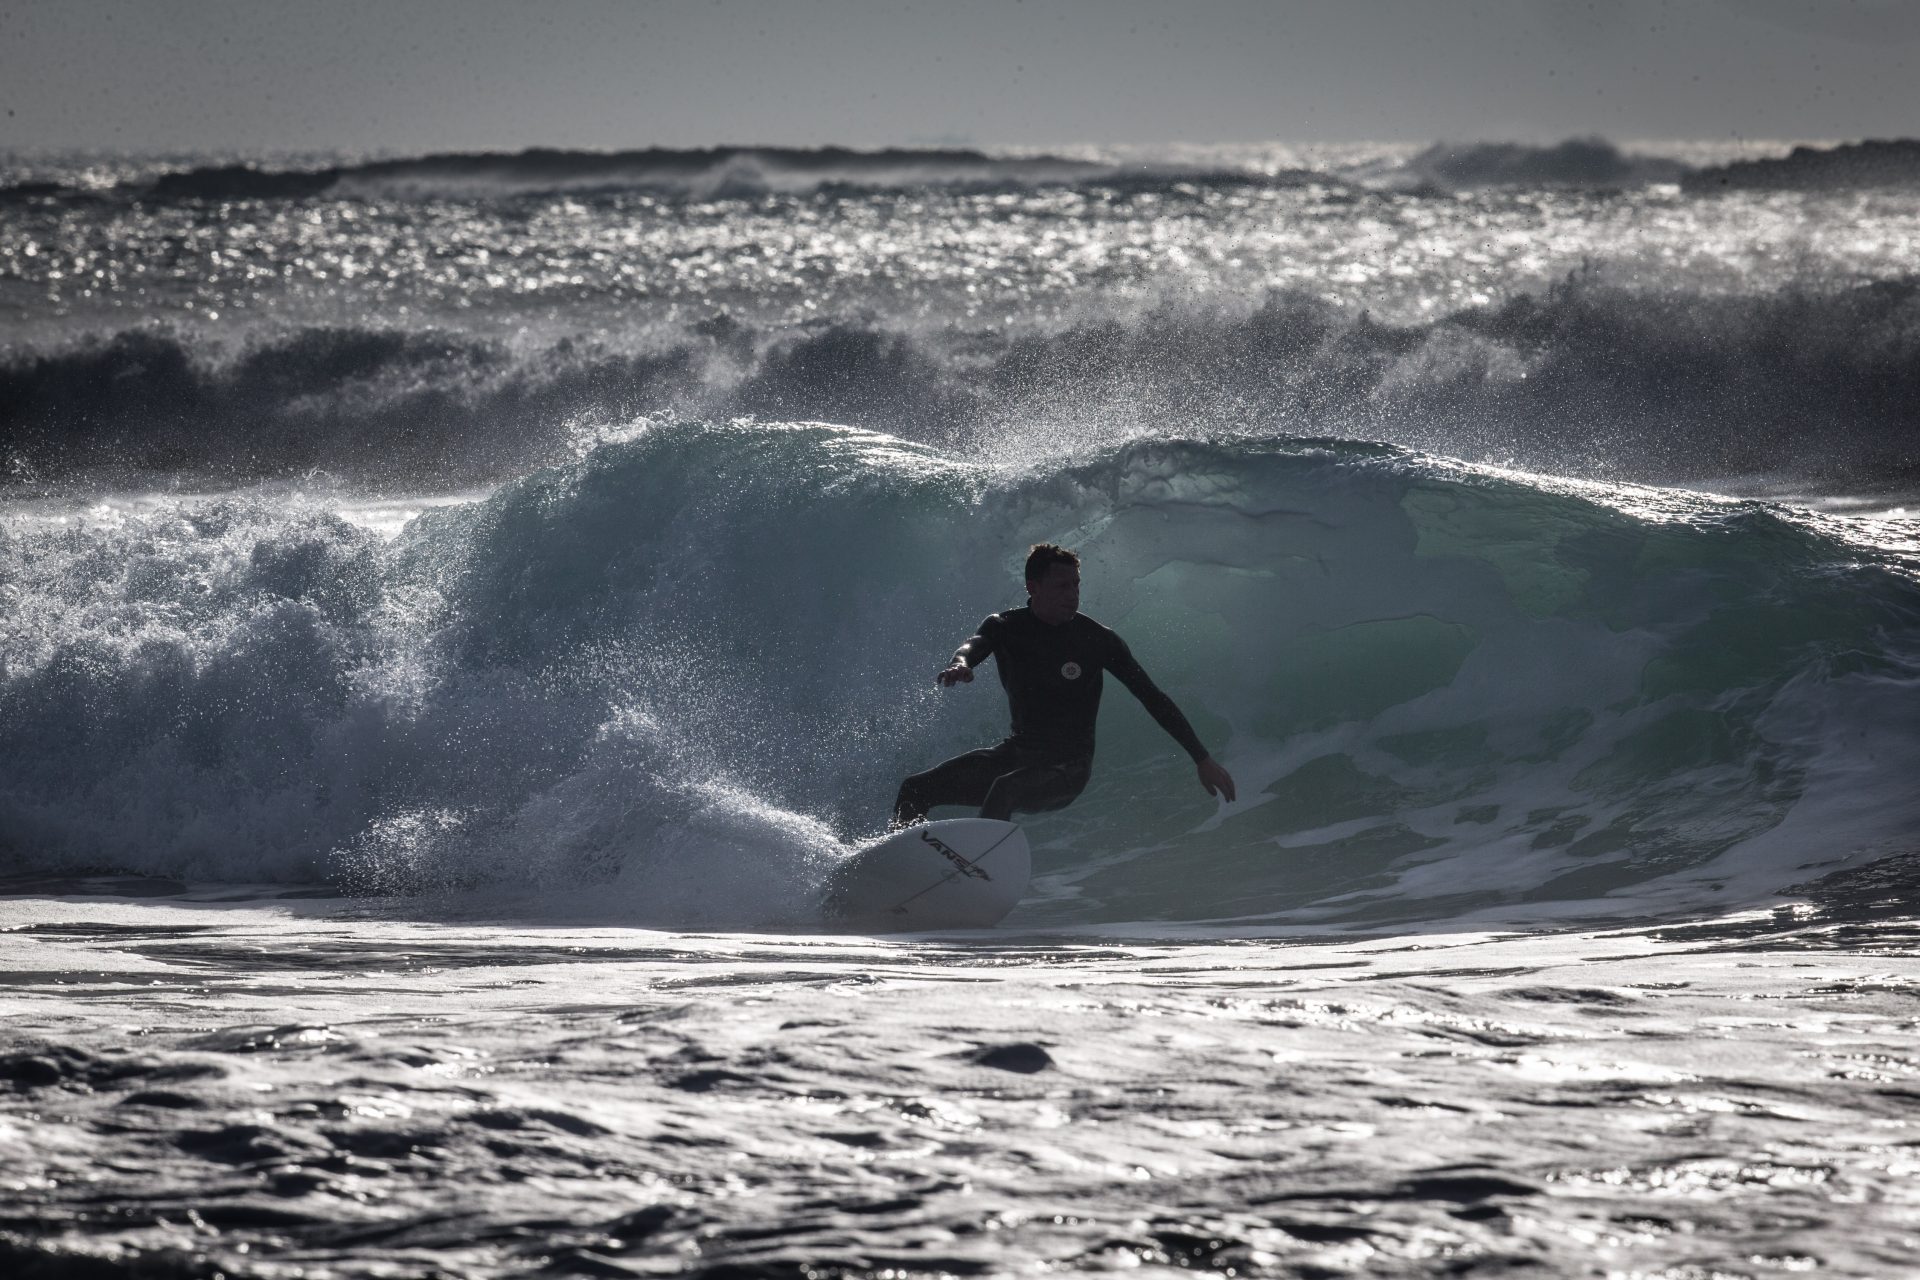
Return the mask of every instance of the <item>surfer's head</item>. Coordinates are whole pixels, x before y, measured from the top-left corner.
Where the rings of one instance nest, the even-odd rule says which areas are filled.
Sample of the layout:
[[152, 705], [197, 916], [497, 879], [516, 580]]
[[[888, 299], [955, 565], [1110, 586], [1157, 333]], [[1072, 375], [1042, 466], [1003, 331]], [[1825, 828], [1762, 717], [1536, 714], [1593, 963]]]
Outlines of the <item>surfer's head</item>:
[[1080, 580], [1079, 557], [1073, 552], [1050, 542], [1032, 546], [1026, 561], [1025, 577], [1030, 607], [1041, 621], [1055, 625], [1069, 621], [1078, 612]]

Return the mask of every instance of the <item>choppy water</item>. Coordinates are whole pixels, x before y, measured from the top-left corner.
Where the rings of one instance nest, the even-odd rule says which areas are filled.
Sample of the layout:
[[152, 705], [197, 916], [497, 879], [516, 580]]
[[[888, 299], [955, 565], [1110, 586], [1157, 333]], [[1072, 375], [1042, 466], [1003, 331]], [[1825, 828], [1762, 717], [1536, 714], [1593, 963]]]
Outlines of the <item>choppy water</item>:
[[1888, 885], [1835, 886], [1806, 909], [1694, 928], [1492, 937], [1442, 929], [1359, 943], [1048, 939], [1003, 932], [934, 942], [691, 934], [412, 915], [381, 919], [335, 901], [218, 903], [160, 883], [41, 884], [64, 897], [0, 901], [7, 1048], [0, 1055], [0, 1258], [19, 1276], [858, 1276], [1227, 1273], [1252, 1276], [1905, 1274], [1913, 1252], [1914, 927], [1876, 902]]
[[[0, 171], [0, 871], [5, 877], [2, 1258], [36, 1276], [89, 1262], [104, 1274], [897, 1274], [1205, 1268], [1248, 1274], [1423, 1274], [1500, 1265], [1517, 1274], [1881, 1274], [1904, 1250], [1910, 857], [1920, 801], [1920, 525], [1914, 522], [1920, 194], [1910, 145], [1841, 149], [1561, 146], [1214, 148], [1025, 154], [736, 151], [355, 159], [14, 157]], [[1094, 784], [1073, 808], [1034, 819], [1035, 891], [997, 936], [878, 943], [825, 937], [814, 898], [831, 862], [880, 825], [900, 776], [1002, 731], [997, 689], [933, 690], [930, 673], [984, 613], [1018, 602], [1019, 557], [1041, 538], [1082, 550], [1088, 613], [1116, 627], [1238, 778], [1241, 801], [1221, 809], [1123, 691], [1109, 693]]]

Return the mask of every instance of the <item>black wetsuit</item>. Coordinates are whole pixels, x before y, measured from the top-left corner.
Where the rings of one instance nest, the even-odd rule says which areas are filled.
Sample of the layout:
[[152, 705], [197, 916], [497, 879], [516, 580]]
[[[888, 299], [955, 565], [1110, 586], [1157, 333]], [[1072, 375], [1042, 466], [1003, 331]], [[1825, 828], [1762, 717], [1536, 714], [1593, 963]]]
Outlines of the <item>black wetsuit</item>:
[[957, 649], [953, 659], [973, 668], [993, 656], [1010, 704], [1012, 735], [996, 746], [966, 753], [906, 779], [899, 791], [893, 818], [898, 826], [924, 820], [930, 807], [942, 804], [980, 805], [980, 816], [1008, 820], [1015, 811], [1038, 812], [1061, 808], [1078, 796], [1089, 780], [1095, 741], [1095, 725], [1105, 672], [1111, 672], [1197, 763], [1209, 755], [1174, 702], [1154, 684], [1116, 633], [1080, 613], [1056, 627], [1039, 620], [1027, 606], [985, 618], [975, 635]]

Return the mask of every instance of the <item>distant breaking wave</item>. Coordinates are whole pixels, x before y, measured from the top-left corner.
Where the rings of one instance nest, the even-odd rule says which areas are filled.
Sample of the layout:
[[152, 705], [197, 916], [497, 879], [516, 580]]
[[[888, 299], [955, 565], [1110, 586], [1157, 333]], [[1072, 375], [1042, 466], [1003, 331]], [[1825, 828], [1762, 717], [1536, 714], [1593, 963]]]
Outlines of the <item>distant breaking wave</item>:
[[1579, 282], [1420, 325], [1386, 326], [1311, 298], [1275, 293], [1249, 311], [1178, 308], [1021, 334], [946, 336], [852, 320], [764, 333], [719, 315], [643, 351], [616, 351], [578, 339], [527, 352], [451, 331], [302, 328], [232, 351], [145, 328], [50, 351], [16, 350], [0, 368], [0, 455], [14, 480], [56, 485], [65, 477], [177, 472], [218, 480], [294, 476], [316, 468], [357, 480], [399, 485], [484, 483], [569, 457], [584, 432], [646, 414], [836, 421], [961, 451], [1073, 451], [1174, 429], [1223, 436], [1287, 433], [1386, 440], [1464, 458], [1618, 479], [1689, 481], [1774, 472], [1866, 488], [1920, 481], [1913, 406], [1920, 403], [1920, 278], [1846, 288], [1749, 296], [1651, 294]]
[[[161, 202], [324, 199], [469, 200], [564, 194], [646, 193], [690, 199], [809, 193], [825, 189], [1002, 188], [1104, 183], [1128, 186], [1194, 180], [1214, 183], [1283, 183], [1335, 179], [1309, 173], [1261, 175], [1238, 169], [1204, 169], [1162, 164], [1115, 164], [1048, 156], [994, 156], [968, 149], [894, 149], [863, 151], [842, 148], [722, 147], [698, 149], [647, 149], [611, 152], [533, 149], [515, 153], [452, 153], [306, 169], [273, 169], [251, 164], [208, 166], [167, 173], [121, 188], [117, 194]], [[37, 180], [0, 190], [0, 198], [96, 194]]]
[[1542, 188], [1603, 192], [1676, 181], [1692, 194], [1734, 189], [1828, 191], [1920, 186], [1920, 142], [1904, 139], [1793, 149], [1789, 156], [1696, 168], [1673, 158], [1627, 152], [1603, 138], [1576, 138], [1545, 146], [1510, 142], [1437, 143], [1401, 161], [1363, 165], [1349, 172], [1153, 160], [1105, 161], [1053, 155], [998, 155], [974, 149], [731, 147], [692, 149], [653, 148], [608, 152], [543, 149], [443, 154], [291, 168], [245, 163], [208, 165], [131, 178], [112, 188], [71, 185], [44, 175], [0, 187], [0, 203], [52, 199], [91, 201], [112, 198], [168, 203], [337, 199], [479, 201], [560, 195], [605, 196], [632, 193], [691, 200], [810, 194], [830, 190], [1009, 189], [1062, 186], [1153, 190], [1183, 183], [1206, 187], [1327, 185], [1382, 186], [1414, 193], [1497, 188]]
[[1724, 190], [1797, 191], [1841, 191], [1880, 188], [1920, 188], [1920, 140], [1870, 140], [1831, 148], [1795, 147], [1787, 157], [1752, 160], [1698, 170], [1682, 179], [1685, 190], [1703, 193]]
[[1689, 167], [1671, 159], [1630, 156], [1603, 139], [1572, 139], [1547, 147], [1511, 143], [1435, 144], [1406, 162], [1402, 174], [1446, 189], [1501, 186], [1594, 189], [1620, 188], [1678, 180]]

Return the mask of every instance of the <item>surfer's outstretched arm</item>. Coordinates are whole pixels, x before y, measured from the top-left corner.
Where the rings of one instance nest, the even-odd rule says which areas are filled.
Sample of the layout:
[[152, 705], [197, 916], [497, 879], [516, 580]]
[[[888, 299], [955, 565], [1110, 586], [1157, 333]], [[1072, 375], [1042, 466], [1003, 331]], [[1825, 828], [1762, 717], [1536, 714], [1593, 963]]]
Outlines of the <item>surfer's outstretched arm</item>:
[[993, 614], [982, 622], [974, 635], [957, 648], [948, 666], [937, 674], [936, 681], [941, 687], [950, 687], [956, 683], [971, 682], [973, 678], [973, 668], [995, 651], [1000, 619]]
[[1235, 800], [1235, 787], [1231, 775], [1213, 758], [1198, 738], [1187, 719], [1170, 697], [1154, 683], [1118, 636], [1112, 635], [1113, 652], [1107, 656], [1106, 667], [1141, 703], [1158, 724], [1185, 749], [1195, 763], [1200, 784], [1211, 795], [1219, 795], [1229, 802]]

